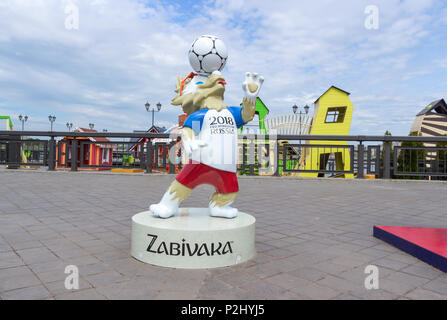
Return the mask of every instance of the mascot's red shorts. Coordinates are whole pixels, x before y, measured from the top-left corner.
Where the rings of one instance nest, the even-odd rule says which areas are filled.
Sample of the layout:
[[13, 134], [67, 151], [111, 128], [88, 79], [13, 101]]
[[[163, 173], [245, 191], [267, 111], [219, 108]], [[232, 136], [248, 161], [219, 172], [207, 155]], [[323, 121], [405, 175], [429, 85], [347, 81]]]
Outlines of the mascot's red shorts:
[[209, 184], [214, 186], [217, 192], [222, 194], [238, 192], [239, 190], [236, 173], [220, 170], [201, 163], [192, 163], [190, 160], [190, 163], [186, 164], [176, 178], [177, 181], [188, 188], [193, 189], [197, 186], [203, 184]]

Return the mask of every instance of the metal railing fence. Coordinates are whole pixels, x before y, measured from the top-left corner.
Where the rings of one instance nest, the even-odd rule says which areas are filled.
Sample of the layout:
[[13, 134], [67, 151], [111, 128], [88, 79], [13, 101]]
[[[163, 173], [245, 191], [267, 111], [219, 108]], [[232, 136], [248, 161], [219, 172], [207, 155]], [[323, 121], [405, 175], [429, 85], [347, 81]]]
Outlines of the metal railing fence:
[[[239, 159], [238, 170], [240, 174], [253, 175], [340, 176], [352, 175], [363, 179], [366, 174], [385, 179], [409, 177], [447, 179], [447, 137], [397, 136], [358, 136], [322, 135], [273, 135], [243, 134], [239, 137]], [[148, 173], [159, 171], [174, 173], [181, 169], [181, 146], [178, 141], [179, 135], [146, 133], [78, 132], [0, 131], [0, 164], [12, 168], [23, 166], [46, 166], [49, 170], [68, 169], [73, 171], [91, 169], [136, 168], [144, 170]], [[146, 142], [131, 142], [129, 138], [146, 138]], [[97, 142], [95, 138], [108, 138], [110, 142]], [[429, 147], [425, 144], [434, 145]]]

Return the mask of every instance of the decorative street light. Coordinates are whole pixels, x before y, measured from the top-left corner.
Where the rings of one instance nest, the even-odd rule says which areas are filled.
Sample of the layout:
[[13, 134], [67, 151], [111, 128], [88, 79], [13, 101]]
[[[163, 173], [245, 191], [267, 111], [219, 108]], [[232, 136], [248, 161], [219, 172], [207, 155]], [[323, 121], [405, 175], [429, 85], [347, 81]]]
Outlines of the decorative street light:
[[[303, 134], [302, 133], [301, 125], [302, 119], [301, 119], [302, 114], [308, 114], [310, 107], [307, 105], [306, 105], [303, 107], [304, 111], [303, 113], [302, 110], [299, 110], [299, 135]], [[298, 110], [298, 106], [296, 104], [291, 108], [293, 109], [293, 113], [296, 114]], [[299, 154], [301, 158], [301, 147], [300, 145]], [[300, 138], [299, 144], [301, 145], [301, 140]]]
[[66, 125], [70, 133], [72, 126], [73, 128], [73, 124], [72, 123], [68, 123], [67, 121]]
[[89, 127], [92, 131], [94, 127], [94, 124], [93, 123], [89, 123]]
[[[306, 105], [303, 107], [304, 111], [303, 113], [302, 110], [299, 110], [299, 133], [301, 136], [301, 115], [304, 114], [308, 114], [310, 107], [307, 105]], [[293, 113], [296, 114], [298, 109], [298, 107], [296, 104], [291, 108], [293, 109]]]
[[19, 115], [19, 121], [21, 121], [22, 125], [22, 131], [24, 131], [24, 123], [28, 120], [28, 116], [26, 114], [25, 116]]
[[51, 128], [50, 130], [52, 133], [53, 129], [53, 123], [55, 122], [56, 118], [55, 116], [49, 115], [49, 116], [48, 118], [51, 124]]
[[103, 129], [103, 132], [106, 133], [109, 131], [107, 129]]
[[154, 113], [156, 112], [160, 112], [162, 106], [160, 102], [159, 101], [156, 105], [157, 108], [156, 109], [154, 108], [150, 108], [150, 106], [149, 102], [146, 102], [145, 107], [147, 111], [148, 112], [152, 112], [152, 126], [154, 126]]

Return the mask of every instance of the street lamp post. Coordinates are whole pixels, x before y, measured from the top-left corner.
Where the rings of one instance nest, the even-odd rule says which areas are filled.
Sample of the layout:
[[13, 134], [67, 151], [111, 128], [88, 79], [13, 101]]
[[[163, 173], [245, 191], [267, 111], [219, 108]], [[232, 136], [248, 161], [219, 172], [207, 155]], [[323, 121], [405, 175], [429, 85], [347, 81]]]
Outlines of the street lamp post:
[[152, 112], [152, 126], [154, 126], [154, 113], [156, 112], [160, 112], [162, 106], [160, 102], [159, 101], [156, 105], [157, 108], [150, 108], [150, 104], [147, 102], [146, 101], [145, 107], [147, 111], [148, 112]]
[[93, 123], [89, 123], [89, 127], [92, 131], [94, 127], [94, 124]]
[[67, 121], [66, 125], [69, 131], [70, 132], [73, 125], [72, 123], [68, 123]]
[[22, 131], [24, 131], [24, 125], [27, 120], [28, 120], [28, 116], [26, 114], [25, 116], [19, 115], [19, 121], [21, 121], [22, 125]]
[[[299, 114], [299, 135], [301, 135], [301, 116], [302, 114], [306, 114], [307, 115], [309, 111], [310, 107], [307, 105], [303, 107], [304, 111], [303, 113], [300, 109]], [[298, 107], [296, 104], [291, 108], [293, 109], [293, 113], [296, 114], [298, 109]]]
[[[299, 133], [300, 137], [302, 133], [301, 126], [302, 118], [302, 114], [306, 114], [307, 115], [309, 111], [310, 107], [307, 105], [306, 105], [303, 107], [304, 111], [303, 113], [302, 110], [299, 110]], [[291, 108], [293, 109], [293, 113], [296, 114], [298, 109], [298, 107], [296, 104]], [[302, 151], [301, 153], [302, 147], [300, 146], [299, 156], [301, 157]], [[300, 138], [299, 143], [301, 146], [301, 140]]]
[[49, 119], [51, 126], [50, 132], [51, 131], [52, 133], [53, 129], [53, 123], [55, 122], [56, 118], [55, 116], [49, 115], [48, 119]]

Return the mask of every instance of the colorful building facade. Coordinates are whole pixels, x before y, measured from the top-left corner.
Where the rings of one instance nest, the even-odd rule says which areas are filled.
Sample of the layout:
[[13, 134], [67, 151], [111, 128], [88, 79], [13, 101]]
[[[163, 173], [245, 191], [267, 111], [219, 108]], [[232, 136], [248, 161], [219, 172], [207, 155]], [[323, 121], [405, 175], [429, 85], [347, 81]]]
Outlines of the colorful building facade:
[[[113, 162], [113, 144], [108, 138], [102, 137], [77, 137], [78, 145], [77, 155], [78, 169], [99, 170], [110, 170]], [[67, 136], [58, 141], [56, 151], [57, 162], [56, 169], [62, 169], [71, 168], [72, 162], [72, 153], [73, 137]], [[95, 133], [98, 131], [84, 128], [76, 128], [73, 132], [86, 132]]]
[[[321, 95], [314, 103], [314, 113], [309, 125], [309, 135], [349, 135], [354, 106], [349, 98], [350, 93], [332, 85], [328, 90]], [[335, 161], [335, 166], [337, 171], [349, 171], [351, 168], [351, 156], [348, 148], [338, 148], [330, 146], [343, 145], [348, 145], [347, 141], [322, 141], [312, 140], [307, 143], [311, 145], [323, 145], [328, 147], [318, 147], [304, 148], [299, 166], [307, 171], [314, 170], [324, 170], [332, 156]], [[318, 177], [319, 173], [307, 172], [298, 174], [302, 177]], [[353, 178], [354, 175], [350, 173], [341, 174], [346, 178]]]

